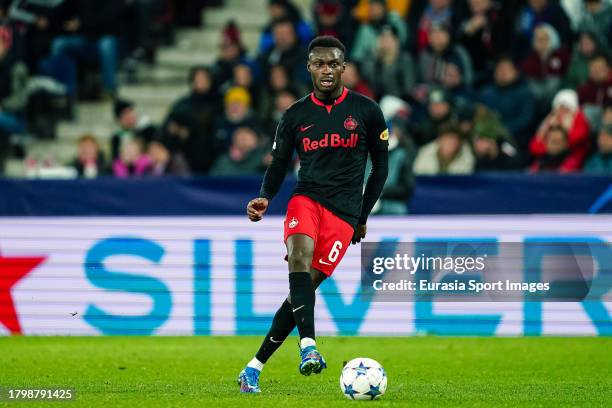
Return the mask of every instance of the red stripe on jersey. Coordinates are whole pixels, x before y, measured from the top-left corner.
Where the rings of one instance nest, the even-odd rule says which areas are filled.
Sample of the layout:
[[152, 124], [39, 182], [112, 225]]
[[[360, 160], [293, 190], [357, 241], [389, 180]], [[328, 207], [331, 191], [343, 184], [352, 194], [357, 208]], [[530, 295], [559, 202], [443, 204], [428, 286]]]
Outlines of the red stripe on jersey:
[[335, 106], [341, 103], [345, 100], [347, 96], [349, 91], [348, 88], [344, 87], [342, 92], [340, 96], [335, 100], [333, 105], [326, 105], [315, 96], [314, 92], [313, 91], [310, 95], [312, 102], [319, 106], [325, 107], [329, 114], [331, 111], [333, 106]]

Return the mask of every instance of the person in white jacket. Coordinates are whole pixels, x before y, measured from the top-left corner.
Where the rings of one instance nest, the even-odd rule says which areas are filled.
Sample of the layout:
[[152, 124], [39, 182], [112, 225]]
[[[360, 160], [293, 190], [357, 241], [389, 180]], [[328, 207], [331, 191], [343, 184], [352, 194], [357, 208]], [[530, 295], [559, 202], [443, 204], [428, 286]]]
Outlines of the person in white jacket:
[[455, 124], [450, 123], [440, 126], [437, 138], [420, 149], [416, 158], [414, 166], [414, 173], [418, 175], [458, 174], [473, 174], [475, 165], [475, 159], [469, 144]]

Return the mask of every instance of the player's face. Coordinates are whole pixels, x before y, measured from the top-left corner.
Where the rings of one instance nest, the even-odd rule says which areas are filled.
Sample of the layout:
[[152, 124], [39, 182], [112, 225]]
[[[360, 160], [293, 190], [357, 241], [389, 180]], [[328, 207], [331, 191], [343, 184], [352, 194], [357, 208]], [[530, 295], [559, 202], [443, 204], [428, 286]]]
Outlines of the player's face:
[[342, 75], [345, 70], [345, 66], [344, 57], [341, 51], [337, 48], [320, 48], [313, 49], [309, 56], [307, 67], [310, 73], [315, 90], [324, 95], [332, 96], [340, 88]]

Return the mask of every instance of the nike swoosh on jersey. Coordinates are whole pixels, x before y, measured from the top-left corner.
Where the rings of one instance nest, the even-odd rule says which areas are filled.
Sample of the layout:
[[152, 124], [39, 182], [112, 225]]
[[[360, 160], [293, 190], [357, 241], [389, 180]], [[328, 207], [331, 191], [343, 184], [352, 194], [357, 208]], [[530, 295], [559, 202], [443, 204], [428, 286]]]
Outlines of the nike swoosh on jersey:
[[302, 305], [297, 308], [293, 309], [292, 308], [293, 312], [295, 312], [299, 310], [305, 306], [306, 305]]
[[313, 124], [312, 124], [308, 126], [301, 126], [299, 130], [301, 131], [299, 132], [303, 132], [309, 129], [315, 125]]
[[322, 260], [322, 258], [320, 258], [319, 261], [319, 263], [326, 265], [331, 265], [333, 264]]

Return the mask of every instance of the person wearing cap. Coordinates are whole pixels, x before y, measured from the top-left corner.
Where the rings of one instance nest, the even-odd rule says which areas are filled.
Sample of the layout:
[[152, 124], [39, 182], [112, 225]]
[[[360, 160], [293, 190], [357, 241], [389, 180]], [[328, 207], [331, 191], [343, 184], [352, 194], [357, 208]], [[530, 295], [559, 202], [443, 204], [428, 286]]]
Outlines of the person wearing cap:
[[212, 66], [210, 70], [216, 84], [222, 84], [232, 79], [233, 69], [238, 65], [248, 65], [256, 78], [260, 75], [256, 61], [248, 56], [246, 49], [243, 43], [241, 33], [238, 27], [234, 21], [230, 21], [225, 27], [222, 32], [221, 39], [219, 46], [219, 54], [216, 61]]
[[531, 154], [536, 160], [547, 153], [547, 135], [550, 128], [556, 126], [561, 127], [566, 133], [568, 141], [568, 153], [567, 161], [564, 168], [573, 170], [581, 168], [588, 153], [589, 149], [589, 138], [590, 126], [578, 104], [578, 96], [574, 90], [566, 89], [558, 92], [553, 101], [552, 106], [552, 110], [540, 125], [536, 134], [529, 143], [529, 150]]
[[113, 111], [115, 119], [119, 125], [119, 129], [111, 138], [111, 157], [113, 161], [119, 157], [122, 145], [129, 140], [140, 139], [144, 142], [151, 140], [157, 130], [148, 117], [144, 115], [139, 115], [133, 102], [128, 100], [118, 99], [113, 106]]
[[515, 18], [516, 26], [514, 40], [514, 49], [516, 54], [523, 57], [530, 48], [534, 34], [535, 27], [540, 23], [547, 23], [555, 27], [560, 37], [561, 43], [566, 44], [571, 44], [572, 34], [569, 18], [563, 8], [559, 5], [557, 1], [549, 0], [528, 0], [524, 6], [520, 9]]
[[597, 141], [597, 150], [589, 157], [584, 166], [584, 172], [606, 175], [612, 175], [612, 123], [603, 126], [598, 134]]
[[500, 121], [498, 115], [490, 111], [484, 110], [475, 118], [473, 129], [471, 133], [472, 139], [472, 146], [476, 160], [475, 169], [476, 172], [490, 172], [514, 170], [518, 169], [521, 164], [520, 157], [510, 134]]
[[418, 153], [414, 165], [414, 171], [416, 175], [463, 174], [471, 174], [474, 172], [475, 160], [473, 153], [465, 137], [455, 123], [445, 123], [439, 127], [436, 140], [433, 141], [421, 148]]
[[245, 88], [239, 87], [232, 87], [225, 92], [224, 99], [224, 116], [217, 122], [215, 134], [218, 141], [223, 147], [223, 152], [232, 144], [232, 136], [235, 130], [240, 127], [248, 127], [256, 130], [259, 135], [261, 126], [257, 118], [253, 113], [251, 109], [251, 105], [252, 101], [251, 96]]
[[373, 58], [366, 59], [363, 63], [363, 72], [365, 77], [372, 86], [376, 96], [380, 98], [386, 95], [391, 95], [406, 98], [413, 90], [416, 80], [416, 74], [414, 67], [413, 59], [408, 52], [402, 50], [400, 42], [395, 28], [389, 25], [382, 28], [378, 38], [378, 44], [374, 52]]
[[560, 88], [562, 79], [566, 73], [568, 68], [570, 56], [569, 52], [561, 42], [558, 34], [555, 28], [551, 25], [547, 23], [541, 23], [535, 27], [532, 50], [523, 61], [521, 69], [527, 80], [533, 95], [536, 99], [536, 109], [540, 117], [547, 112], [553, 97]]
[[418, 123], [412, 130], [417, 146], [422, 146], [436, 139], [440, 125], [455, 120], [455, 115], [453, 109], [453, 99], [445, 88], [435, 87], [430, 90], [427, 102], [427, 116], [422, 120], [418, 121]]
[[510, 132], [516, 141], [518, 146], [521, 151], [526, 150], [530, 139], [532, 123], [535, 111], [535, 103], [534, 98], [526, 82], [521, 76], [513, 60], [508, 56], [503, 56], [497, 61], [494, 74], [495, 82], [485, 87], [479, 92], [478, 101], [486, 106], [490, 109], [499, 113], [503, 124]]
[[375, 53], [378, 42], [378, 37], [382, 29], [386, 26], [394, 27], [397, 33], [397, 37], [402, 47], [406, 45], [408, 41], [408, 33], [405, 22], [396, 12], [388, 10], [385, 0], [369, 0], [369, 14], [370, 18], [369, 22], [361, 25], [357, 31], [351, 55], [351, 60], [359, 62], [363, 62]]
[[[410, 107], [405, 101], [393, 96], [385, 96], [380, 103], [380, 107], [387, 122], [389, 131], [388, 149], [389, 155], [388, 174], [380, 198], [372, 209], [372, 214], [391, 215], [404, 215], [408, 213], [407, 203], [414, 191], [415, 183], [413, 168], [416, 152], [416, 148], [408, 133], [405, 125], [409, 119], [410, 113]], [[368, 159], [365, 174], [370, 174], [372, 166]]]
[[[330, 35], [339, 39], [348, 49], [352, 49], [354, 37], [353, 35], [356, 22], [344, 2], [340, 0], [319, 0], [314, 3], [313, 12], [315, 28], [318, 36]], [[365, 0], [366, 4], [369, 1]]]

